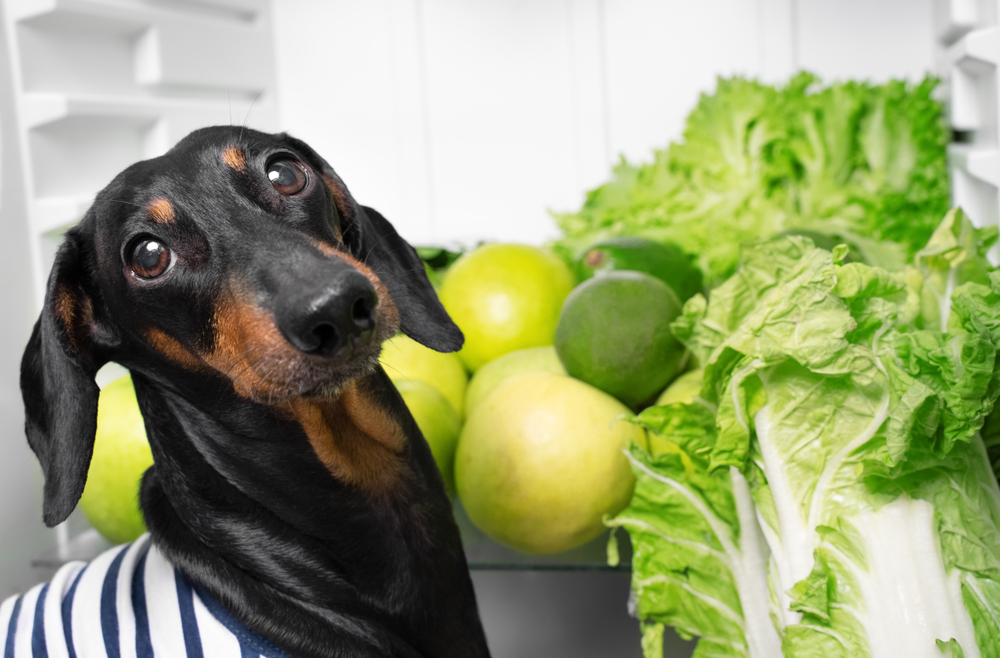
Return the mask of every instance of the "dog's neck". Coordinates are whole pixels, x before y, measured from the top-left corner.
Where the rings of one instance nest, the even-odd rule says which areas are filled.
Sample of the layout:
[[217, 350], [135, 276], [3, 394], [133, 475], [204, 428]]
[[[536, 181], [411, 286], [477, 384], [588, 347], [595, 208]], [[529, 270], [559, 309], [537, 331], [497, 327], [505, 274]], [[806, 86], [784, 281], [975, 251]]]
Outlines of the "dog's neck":
[[432, 455], [381, 368], [336, 399], [303, 401], [279, 406], [260, 405], [204, 384], [204, 378], [192, 378], [181, 390], [154, 376], [133, 375], [157, 465], [144, 478], [140, 502], [153, 537], [170, 561], [219, 600], [252, 629], [297, 656], [488, 656], [458, 531]]

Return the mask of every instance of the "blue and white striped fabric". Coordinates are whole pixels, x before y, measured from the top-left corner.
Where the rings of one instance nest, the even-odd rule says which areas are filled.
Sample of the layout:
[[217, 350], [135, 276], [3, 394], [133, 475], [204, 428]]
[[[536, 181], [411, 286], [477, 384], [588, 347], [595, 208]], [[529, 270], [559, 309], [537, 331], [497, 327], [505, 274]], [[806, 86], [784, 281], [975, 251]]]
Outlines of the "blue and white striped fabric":
[[133, 543], [110, 549], [90, 563], [72, 562], [61, 568], [51, 582], [38, 585], [25, 594], [9, 598], [0, 605], [0, 633], [2, 658], [274, 658], [285, 658], [286, 654], [236, 620], [221, 604], [203, 592], [197, 591], [183, 575], [172, 567], [145, 535]]

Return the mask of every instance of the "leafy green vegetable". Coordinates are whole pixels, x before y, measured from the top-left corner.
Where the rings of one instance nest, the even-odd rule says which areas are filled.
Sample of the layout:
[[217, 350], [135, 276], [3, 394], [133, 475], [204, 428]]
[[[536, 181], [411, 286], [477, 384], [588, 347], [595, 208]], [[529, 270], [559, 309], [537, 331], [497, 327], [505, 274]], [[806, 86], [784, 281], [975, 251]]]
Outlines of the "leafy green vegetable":
[[802, 72], [780, 88], [740, 78], [719, 79], [715, 94], [702, 96], [687, 120], [683, 140], [655, 153], [652, 162], [638, 167], [621, 160], [609, 182], [589, 192], [580, 212], [554, 215], [565, 237], [554, 245], [569, 261], [595, 241], [616, 235], [640, 235], [677, 244], [698, 257], [711, 286], [733, 274], [742, 243], [794, 227], [815, 230], [852, 243], [870, 262], [892, 269], [903, 265], [907, 256], [924, 245], [949, 205], [945, 146], [948, 139], [939, 104], [930, 97], [937, 81], [929, 78], [916, 85], [895, 81], [882, 85], [846, 81], [822, 88], [816, 77]]
[[[819, 250], [807, 238], [788, 236], [748, 245], [739, 270], [713, 292], [711, 302], [694, 296], [673, 326], [676, 334], [706, 367], [700, 403], [648, 408], [634, 420], [678, 446], [678, 453], [652, 457], [637, 447], [629, 453], [638, 481], [631, 505], [610, 523], [628, 528], [635, 546], [633, 581], [639, 619], [676, 625], [683, 635], [701, 637], [697, 655], [804, 658], [1000, 656], [1000, 493], [980, 431], [1000, 391], [1000, 273], [991, 271], [982, 254], [994, 235], [973, 229], [962, 213], [952, 211], [917, 256], [917, 266], [898, 272], [843, 261], [849, 249]], [[920, 303], [930, 289], [934, 304]], [[987, 425], [992, 448], [998, 442]]]
[[[712, 413], [701, 405], [675, 405], [651, 408], [638, 416], [636, 422], [652, 430], [668, 435], [690, 459], [686, 465], [680, 454], [663, 454], [653, 458], [634, 445], [628, 455], [637, 478], [636, 491], [629, 512], [608, 523], [629, 529], [633, 545], [633, 584], [640, 618], [674, 626], [682, 637], [702, 636], [696, 655], [775, 655], [780, 643], [765, 609], [754, 605], [755, 597], [767, 596], [766, 564], [760, 535], [753, 517], [749, 488], [739, 472], [707, 472], [707, 456], [716, 437]], [[750, 654], [751, 645], [764, 653]]]
[[969, 281], [987, 284], [989, 264], [985, 259], [985, 252], [997, 240], [997, 226], [986, 229], [974, 229], [960, 208], [955, 208], [948, 213], [925, 247], [916, 253], [915, 259], [924, 281], [922, 290], [921, 313], [927, 326], [939, 326], [943, 331], [949, 316], [952, 293], [957, 286]]

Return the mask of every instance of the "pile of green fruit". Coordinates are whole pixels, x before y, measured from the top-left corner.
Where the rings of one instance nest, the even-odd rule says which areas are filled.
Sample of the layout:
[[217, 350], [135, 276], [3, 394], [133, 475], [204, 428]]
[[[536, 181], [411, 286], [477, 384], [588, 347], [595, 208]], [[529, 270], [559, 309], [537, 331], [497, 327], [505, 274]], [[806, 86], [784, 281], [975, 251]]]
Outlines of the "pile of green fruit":
[[[625, 420], [650, 403], [691, 364], [689, 354], [670, 333], [669, 324], [680, 315], [682, 302], [702, 290], [702, 276], [691, 256], [676, 247], [640, 238], [615, 238], [598, 242], [582, 252], [571, 267], [543, 249], [510, 243], [482, 246], [437, 271], [440, 299], [467, 339], [457, 354], [438, 354], [401, 335], [385, 344], [382, 360], [430, 444], [449, 490], [459, 497], [470, 519], [491, 538], [531, 554], [565, 551], [597, 537], [604, 529], [603, 519], [620, 511], [631, 497], [634, 480], [622, 450], [633, 442], [661, 453], [671, 446], [648, 446], [644, 431]], [[462, 397], [465, 371], [472, 376]]]

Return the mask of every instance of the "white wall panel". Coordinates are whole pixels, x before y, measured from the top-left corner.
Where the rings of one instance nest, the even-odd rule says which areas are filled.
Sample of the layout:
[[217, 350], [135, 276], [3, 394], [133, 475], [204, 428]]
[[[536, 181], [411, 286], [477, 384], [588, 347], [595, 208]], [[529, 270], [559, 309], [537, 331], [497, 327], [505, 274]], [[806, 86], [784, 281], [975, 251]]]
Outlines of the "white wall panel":
[[932, 0], [797, 0], [798, 60], [801, 67], [819, 74], [825, 79], [868, 78], [878, 82], [894, 77], [917, 79], [934, 69], [934, 53], [935, 45]]
[[651, 148], [663, 146], [680, 134], [686, 117], [702, 92], [714, 90], [716, 77], [736, 74], [757, 75], [760, 69], [759, 3], [734, 0], [619, 0], [606, 3], [607, 59], [608, 63], [611, 149], [631, 160], [649, 160]]
[[429, 242], [434, 240], [431, 153], [427, 108], [426, 63], [420, 6], [411, 0], [389, 0], [387, 4], [391, 86], [390, 106], [393, 121], [392, 134], [395, 141], [395, 151], [388, 158], [395, 176], [395, 207], [389, 208], [390, 216], [403, 218], [414, 241]]
[[[369, 2], [294, 0], [281, 0], [273, 4], [279, 91], [279, 105], [284, 127], [313, 146], [338, 172], [359, 202], [376, 207], [392, 221], [403, 213], [401, 185], [396, 166], [402, 149], [397, 141], [395, 101], [405, 102], [393, 93], [398, 69], [394, 67], [394, 40], [390, 38], [390, 2]], [[397, 112], [414, 111], [412, 103]]]
[[486, 3], [441, 0], [424, 3], [424, 20], [435, 227], [440, 234], [470, 242], [480, 238], [513, 241], [539, 242], [554, 233], [545, 213], [548, 206], [564, 207], [576, 201], [571, 51], [567, 2], [502, 0]]
[[572, 157], [575, 167], [575, 188], [579, 190], [592, 188], [607, 179], [609, 164], [612, 160], [610, 137], [608, 85], [607, 79], [605, 13], [604, 0], [578, 0], [568, 4], [569, 23], [571, 82], [571, 112], [573, 131], [573, 152]]
[[803, 66], [829, 79], [848, 76], [881, 80], [893, 76], [921, 77], [934, 64], [931, 0], [478, 0], [382, 0], [362, 3], [345, 0], [272, 0], [278, 58], [281, 112], [285, 126], [317, 147], [343, 176], [360, 201], [380, 208], [411, 242], [470, 242], [484, 238], [540, 243], [555, 230], [547, 211], [579, 208], [584, 191], [605, 180], [619, 155], [642, 162], [681, 133], [683, 122], [701, 92], [712, 91], [718, 75], [746, 74], [777, 83]]
[[759, 79], [772, 84], [786, 80], [798, 69], [797, 54], [797, 35], [795, 31], [796, 6], [797, 0], [758, 0], [760, 38], [758, 47], [759, 51]]

